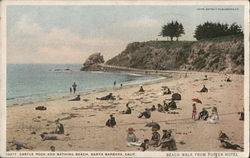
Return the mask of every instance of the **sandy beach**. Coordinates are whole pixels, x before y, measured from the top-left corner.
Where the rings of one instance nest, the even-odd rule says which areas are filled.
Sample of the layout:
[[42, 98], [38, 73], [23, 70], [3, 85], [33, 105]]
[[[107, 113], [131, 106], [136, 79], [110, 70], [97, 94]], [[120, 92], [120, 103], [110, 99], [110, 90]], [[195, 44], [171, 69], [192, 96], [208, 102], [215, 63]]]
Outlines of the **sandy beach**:
[[[220, 130], [226, 133], [234, 143], [244, 146], [244, 121], [240, 121], [238, 113], [243, 110], [244, 102], [244, 75], [230, 75], [232, 82], [225, 82], [225, 74], [199, 72], [190, 72], [185, 78], [185, 73], [173, 73], [172, 79], [165, 79], [143, 84], [145, 91], [143, 94], [137, 93], [139, 89], [139, 85], [130, 85], [120, 88], [119, 86], [106, 89], [80, 93], [82, 100], [73, 102], [67, 101], [77, 96], [72, 94], [67, 96], [54, 98], [11, 106], [7, 107], [7, 151], [13, 151], [17, 150], [8, 143], [13, 140], [25, 142], [34, 149], [21, 149], [21, 151], [50, 151], [50, 146], [54, 145], [57, 151], [139, 151], [139, 147], [128, 147], [125, 140], [127, 134], [126, 130], [130, 127], [135, 128], [135, 133], [139, 140], [150, 139], [152, 135], [151, 128], [145, 127], [146, 123], [151, 121], [158, 122], [161, 126], [160, 134], [162, 135], [162, 129], [172, 129], [174, 137], [177, 143], [177, 151], [233, 151], [233, 150], [221, 148], [220, 143], [217, 138]], [[178, 109], [174, 110], [178, 114], [161, 113], [157, 111], [152, 112], [151, 118], [147, 119], [137, 117], [145, 108], [149, 108], [153, 105], [162, 104], [164, 99], [168, 102], [172, 95], [161, 95], [161, 86], [168, 86], [171, 91], [177, 92], [182, 95], [182, 100], [176, 101]], [[206, 121], [195, 121], [191, 119], [193, 98], [199, 98], [203, 104], [196, 104], [199, 113], [204, 106], [210, 113], [213, 106], [217, 107], [219, 115], [219, 123], [215, 124], [210, 124]], [[65, 134], [61, 135], [57, 135], [60, 140], [51, 140], [41, 141], [40, 133], [55, 131], [55, 125], [54, 120], [60, 119], [65, 129]], [[113, 128], [106, 127], [105, 123], [111, 113], [116, 119], [117, 125]], [[96, 97], [101, 97], [111, 93], [118, 99], [111, 101], [96, 100]], [[125, 110], [128, 102], [130, 106], [133, 110], [131, 115], [120, 114], [119, 112]], [[209, 91], [208, 93], [201, 93], [197, 92], [204, 86], [205, 84]], [[45, 106], [48, 110], [41, 111], [34, 108], [38, 106]], [[151, 147], [146, 151], [160, 151], [160, 147]], [[208, 75], [208, 80], [203, 80], [205, 74]], [[178, 142], [185, 142], [183, 145]]]

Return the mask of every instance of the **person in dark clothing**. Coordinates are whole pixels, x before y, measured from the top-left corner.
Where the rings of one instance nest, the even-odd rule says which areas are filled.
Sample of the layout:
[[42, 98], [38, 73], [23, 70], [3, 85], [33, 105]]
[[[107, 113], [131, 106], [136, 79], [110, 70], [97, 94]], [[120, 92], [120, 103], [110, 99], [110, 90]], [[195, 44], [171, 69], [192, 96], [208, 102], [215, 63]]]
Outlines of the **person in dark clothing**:
[[70, 93], [72, 93], [72, 87], [70, 87]]
[[57, 124], [55, 132], [57, 134], [64, 134], [64, 128], [63, 124], [59, 123], [59, 121], [56, 121], [56, 126]]
[[149, 145], [155, 146], [159, 146], [158, 145], [160, 141], [160, 135], [157, 131], [157, 128], [152, 128], [153, 133], [152, 134], [151, 140], [149, 141]]
[[76, 84], [74, 81], [73, 86], [72, 84], [74, 94], [75, 94], [77, 85]]
[[202, 119], [203, 120], [207, 120], [207, 119], [209, 115], [208, 111], [204, 108], [203, 108], [201, 112], [199, 114], [198, 120]]
[[172, 151], [173, 150], [177, 150], [176, 146], [176, 142], [172, 135], [172, 131], [171, 130], [167, 131], [169, 130], [161, 130], [163, 131], [163, 135], [161, 139], [160, 146], [161, 146], [161, 150], [163, 150], [163, 151], [167, 149], [168, 150]]
[[235, 150], [240, 149], [244, 149], [241, 147], [237, 144], [233, 144], [229, 142], [224, 140], [220, 140], [221, 144], [222, 147], [228, 149], [233, 149]]
[[220, 131], [218, 139], [221, 140], [229, 140], [229, 138], [224, 132]]
[[144, 151], [148, 149], [149, 139], [144, 139], [144, 142], [139, 146], [143, 149], [141, 150]]
[[150, 109], [150, 111], [155, 111], [156, 109], [155, 105], [153, 105]]
[[176, 101], [175, 103], [174, 99], [172, 99], [171, 102], [169, 102], [165, 107], [166, 112], [167, 111], [176, 109], [177, 108]]
[[125, 114], [131, 114], [132, 112], [131, 108], [129, 107], [129, 103], [127, 103], [126, 106], [127, 110], [126, 108], [126, 111], [123, 111], [120, 113]]
[[116, 81], [114, 81], [114, 86], [116, 86]]
[[146, 118], [150, 118], [151, 117], [151, 113], [149, 109], [147, 107], [144, 112], [141, 113], [138, 117], [138, 118], [142, 118], [144, 116]]
[[145, 89], [144, 91], [143, 86], [140, 86], [140, 88], [138, 92], [145, 92]]
[[111, 127], [113, 128], [116, 124], [115, 117], [113, 117], [112, 113], [110, 116], [110, 119], [107, 120], [106, 125], [106, 126]]
[[241, 115], [240, 116], [239, 120], [244, 120], [244, 112], [239, 112], [237, 113]]
[[163, 106], [160, 104], [158, 104], [158, 112], [165, 112]]
[[204, 84], [203, 87], [200, 91], [201, 92], [208, 92], [208, 90], [205, 86]]
[[74, 98], [69, 100], [70, 101], [80, 101], [80, 95], [76, 95], [78, 96]]
[[115, 97], [111, 94], [113, 93], [109, 93], [109, 95], [99, 98], [95, 98], [98, 100], [115, 100]]

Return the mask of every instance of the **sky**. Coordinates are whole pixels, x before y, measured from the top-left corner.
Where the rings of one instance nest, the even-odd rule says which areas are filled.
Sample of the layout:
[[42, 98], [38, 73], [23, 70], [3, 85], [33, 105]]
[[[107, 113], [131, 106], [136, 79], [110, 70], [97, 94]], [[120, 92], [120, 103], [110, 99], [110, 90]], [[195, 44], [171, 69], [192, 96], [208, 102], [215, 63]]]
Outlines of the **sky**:
[[[207, 21], [214, 22], [228, 23], [229, 24], [236, 23], [243, 26], [244, 13], [243, 6], [183, 6], [129, 5], [121, 6], [115, 5], [77, 5], [64, 6], [40, 5], [9, 5], [7, 8], [7, 63], [16, 64], [81, 64], [86, 60], [88, 56], [99, 51], [104, 57], [107, 60], [117, 55], [123, 51], [129, 43], [146, 41], [159, 39], [160, 40], [166, 39], [159, 36], [162, 26], [173, 20], [182, 23], [184, 27], [185, 33], [179, 40], [195, 40], [193, 36], [196, 26]], [[231, 8], [222, 10], [220, 8]]]

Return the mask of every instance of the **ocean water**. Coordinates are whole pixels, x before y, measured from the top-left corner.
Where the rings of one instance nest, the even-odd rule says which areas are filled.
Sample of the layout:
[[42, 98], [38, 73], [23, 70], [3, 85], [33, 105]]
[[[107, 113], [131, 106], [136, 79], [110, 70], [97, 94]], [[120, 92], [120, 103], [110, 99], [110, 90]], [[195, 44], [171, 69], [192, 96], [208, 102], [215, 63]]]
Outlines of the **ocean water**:
[[[103, 72], [85, 72], [79, 71], [81, 65], [63, 65], [41, 64], [7, 64], [7, 103], [10, 104], [16, 103], [21, 101], [23, 102], [53, 97], [56, 96], [62, 96], [69, 93], [69, 89], [75, 81], [77, 85], [77, 91], [84, 91], [96, 89], [101, 88], [112, 87], [116, 80], [116, 86], [120, 86], [121, 82], [124, 85], [136, 83], [140, 83], [154, 79], [158, 78], [161, 76], [153, 75], [144, 75], [123, 73]], [[57, 69], [69, 69], [73, 71], [54, 71]]]

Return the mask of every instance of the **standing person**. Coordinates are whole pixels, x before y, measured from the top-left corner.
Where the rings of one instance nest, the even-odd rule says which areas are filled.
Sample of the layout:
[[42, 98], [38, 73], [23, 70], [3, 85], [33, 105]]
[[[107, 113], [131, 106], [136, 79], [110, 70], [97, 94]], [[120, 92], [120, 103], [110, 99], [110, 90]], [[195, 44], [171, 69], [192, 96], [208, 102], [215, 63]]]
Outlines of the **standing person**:
[[75, 82], [74, 82], [72, 86], [73, 88], [74, 94], [76, 92], [76, 88], [77, 86]]
[[72, 92], [72, 87], [70, 87], [70, 95]]
[[116, 86], [116, 81], [114, 81], [114, 86]]
[[122, 82], [120, 85], [121, 89], [123, 86]]
[[195, 105], [195, 103], [191, 106], [193, 106], [192, 115], [192, 119], [194, 119], [194, 121], [197, 113], [196, 103]]

